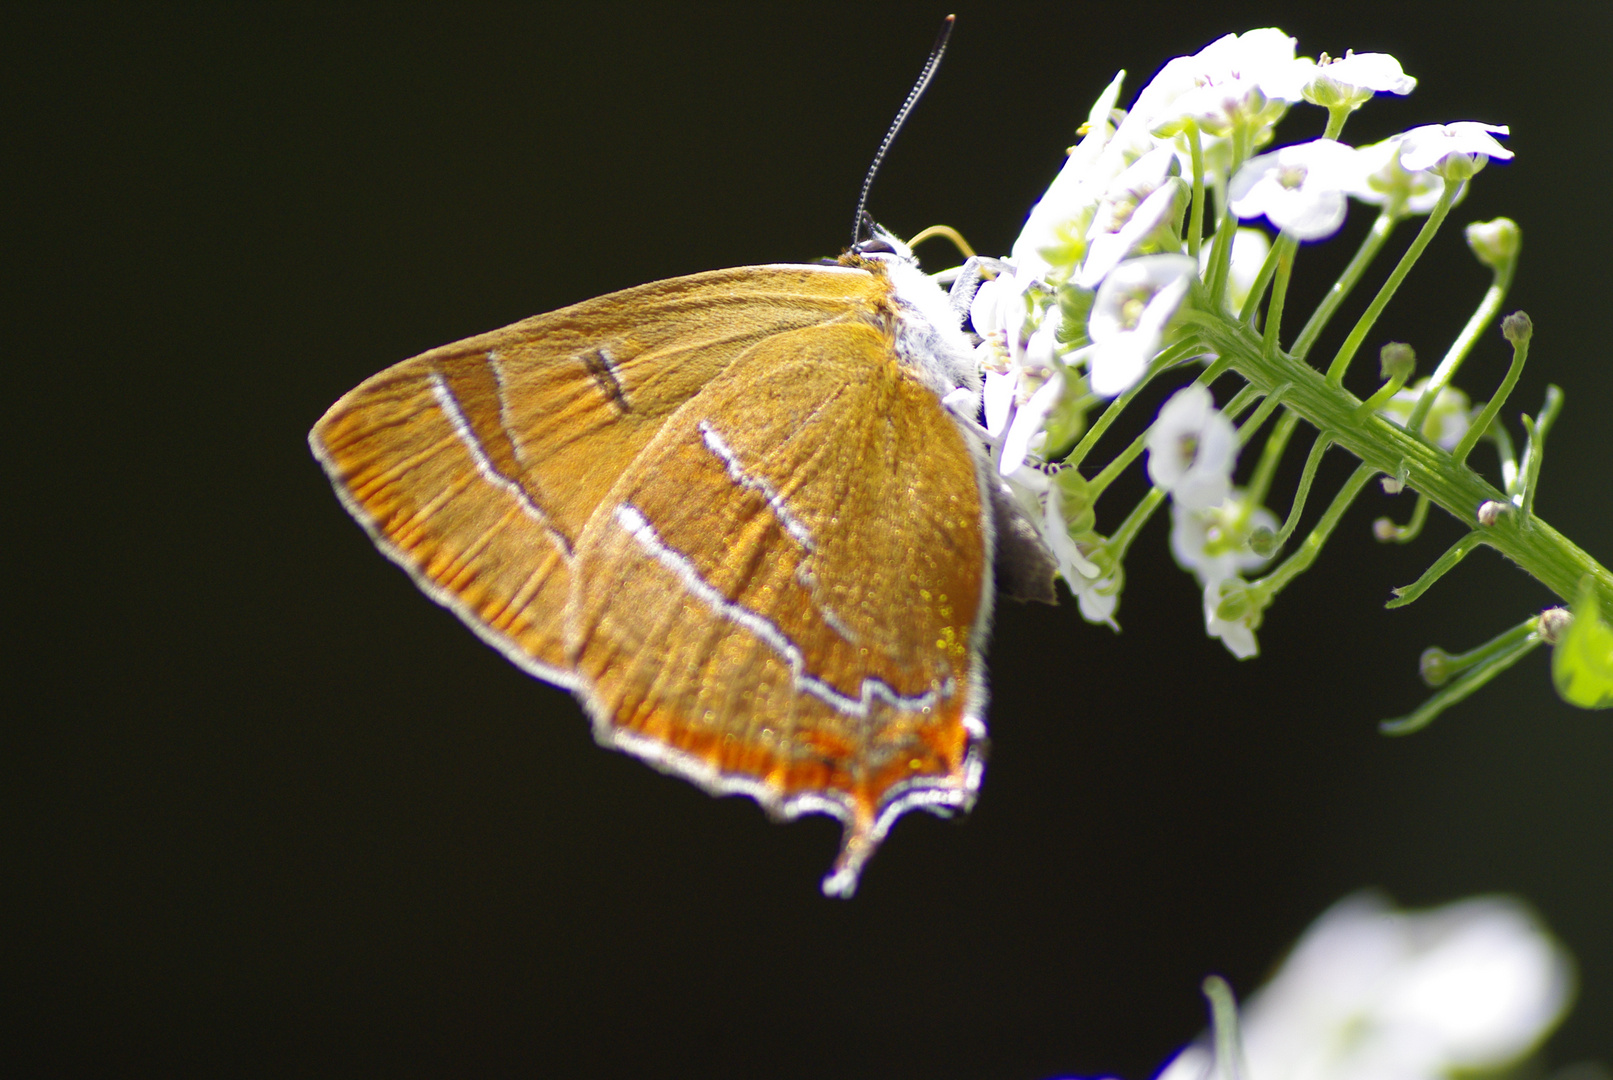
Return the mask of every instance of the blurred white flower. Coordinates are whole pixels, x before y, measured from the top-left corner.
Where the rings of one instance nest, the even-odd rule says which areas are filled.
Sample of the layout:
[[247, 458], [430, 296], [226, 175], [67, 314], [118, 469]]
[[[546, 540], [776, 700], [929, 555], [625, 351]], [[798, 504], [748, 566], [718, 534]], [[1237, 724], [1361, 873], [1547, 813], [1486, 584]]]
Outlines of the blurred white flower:
[[1466, 227], [1465, 236], [1470, 248], [1481, 263], [1492, 269], [1496, 269], [1514, 260], [1518, 255], [1521, 245], [1521, 232], [1517, 224], [1509, 218], [1501, 217], [1488, 222], [1474, 222]]
[[[1439, 1080], [1462, 1071], [1492, 1071], [1512, 1063], [1533, 1048], [1561, 1019], [1572, 995], [1574, 980], [1570, 958], [1522, 903], [1507, 897], [1481, 897], [1422, 912], [1395, 912], [1382, 897], [1366, 894], [1347, 898], [1322, 915], [1303, 936], [1277, 974], [1242, 1010], [1241, 1030], [1248, 1080]], [[1202, 1080], [1215, 1075], [1213, 1053], [1203, 1041], [1185, 1049], [1160, 1075], [1159, 1080]]]
[[1196, 272], [1196, 261], [1185, 255], [1157, 254], [1124, 261], [1106, 277], [1096, 293], [1088, 321], [1088, 336], [1093, 344], [1085, 353], [1088, 363], [1088, 379], [1092, 393], [1111, 398], [1130, 388], [1143, 376], [1148, 364], [1162, 347], [1164, 330], [1189, 291]]
[[1435, 206], [1446, 184], [1443, 178], [1425, 169], [1409, 171], [1401, 159], [1401, 152], [1406, 135], [1402, 133], [1377, 143], [1355, 148], [1356, 166], [1353, 180], [1348, 189], [1349, 194], [1363, 202], [1376, 205], [1397, 205], [1402, 211], [1414, 214], [1426, 214]]
[[1258, 645], [1254, 630], [1260, 612], [1252, 609], [1234, 619], [1223, 618], [1218, 608], [1229, 593], [1242, 588], [1246, 583], [1235, 575], [1206, 582], [1203, 599], [1207, 635], [1221, 639], [1225, 647], [1238, 659], [1247, 659], [1258, 654]]
[[1231, 421], [1215, 407], [1209, 390], [1196, 382], [1180, 389], [1165, 403], [1146, 435], [1147, 471], [1151, 482], [1169, 492], [1174, 502], [1192, 511], [1218, 506], [1230, 494], [1230, 478], [1236, 460], [1237, 436]]
[[1357, 172], [1355, 155], [1350, 148], [1332, 140], [1318, 139], [1252, 158], [1235, 174], [1228, 188], [1229, 206], [1241, 220], [1264, 216], [1275, 226], [1301, 240], [1313, 240], [1332, 235], [1343, 224], [1346, 208], [1345, 192], [1354, 185]]
[[1379, 92], [1407, 95], [1416, 87], [1417, 79], [1405, 75], [1397, 58], [1385, 53], [1356, 53], [1348, 50], [1344, 57], [1334, 60], [1323, 55], [1304, 89], [1305, 99], [1324, 107], [1345, 106], [1356, 108]]
[[[1471, 405], [1465, 393], [1453, 387], [1447, 386], [1440, 390], [1422, 424], [1421, 434], [1445, 451], [1453, 450], [1469, 429], [1471, 420]], [[1409, 420], [1413, 409], [1430, 382], [1426, 378], [1396, 392], [1378, 411], [1383, 417], [1403, 428]]]
[[1492, 138], [1492, 134], [1510, 135], [1508, 127], [1488, 125], [1475, 122], [1458, 122], [1417, 127], [1404, 133], [1401, 151], [1401, 165], [1409, 171], [1430, 170], [1450, 180], [1464, 180], [1478, 172], [1490, 158], [1509, 160], [1515, 155]]
[[1253, 551], [1248, 543], [1251, 533], [1262, 528], [1276, 532], [1280, 526], [1273, 514], [1263, 507], [1251, 506], [1242, 491], [1234, 490], [1215, 507], [1194, 509], [1173, 501], [1170, 546], [1178, 565], [1194, 574], [1202, 585], [1261, 568], [1270, 559]]

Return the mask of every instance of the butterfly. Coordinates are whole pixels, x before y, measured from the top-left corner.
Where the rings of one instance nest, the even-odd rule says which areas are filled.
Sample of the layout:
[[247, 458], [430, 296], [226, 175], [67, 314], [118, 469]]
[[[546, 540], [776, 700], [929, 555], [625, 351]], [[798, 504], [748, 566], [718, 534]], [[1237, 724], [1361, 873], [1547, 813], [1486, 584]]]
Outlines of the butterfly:
[[332, 406], [309, 436], [344, 505], [423, 590], [525, 671], [577, 694], [600, 741], [718, 794], [746, 793], [779, 818], [828, 813], [844, 822], [843, 844], [823, 890], [849, 896], [865, 863], [897, 818], [916, 807], [944, 814], [973, 805], [984, 765], [986, 687], [983, 657], [998, 575], [1014, 595], [1052, 601], [1053, 560], [993, 469], [973, 423], [982, 382], [958, 308], [897, 244], [880, 239], [832, 264], [766, 265], [695, 274], [613, 293], [429, 351], [371, 377]]
[[819, 812], [843, 821], [842, 848], [822, 886], [826, 895], [851, 896], [863, 867], [899, 816], [917, 807], [945, 815], [973, 806], [986, 753], [984, 650], [996, 592], [1053, 602], [1055, 560], [989, 458], [978, 423], [982, 378], [962, 323], [984, 264], [968, 262], [949, 293], [920, 271], [909, 247], [876, 226], [863, 241], [867, 192], [882, 158], [938, 66], [953, 26], [949, 15], [918, 80], [888, 132], [863, 183], [852, 246], [838, 261], [729, 269], [660, 281], [604, 296], [432, 350], [377, 374], [337, 401], [311, 431], [309, 443], [347, 509], [419, 586], [525, 671], [577, 694], [600, 741], [718, 794], [745, 793], [781, 820]]

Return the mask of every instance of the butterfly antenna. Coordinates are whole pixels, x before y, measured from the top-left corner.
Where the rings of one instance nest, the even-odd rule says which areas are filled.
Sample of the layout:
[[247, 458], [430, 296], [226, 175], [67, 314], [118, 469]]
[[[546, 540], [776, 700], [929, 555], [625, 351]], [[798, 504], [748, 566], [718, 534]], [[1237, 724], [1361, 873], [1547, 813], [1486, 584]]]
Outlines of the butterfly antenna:
[[910, 91], [880, 145], [865, 178], [857, 206], [852, 241], [853, 248], [861, 241], [867, 220], [866, 205], [872, 183], [893, 141], [930, 82], [942, 58], [955, 22], [955, 15], [948, 15], [917, 81]]

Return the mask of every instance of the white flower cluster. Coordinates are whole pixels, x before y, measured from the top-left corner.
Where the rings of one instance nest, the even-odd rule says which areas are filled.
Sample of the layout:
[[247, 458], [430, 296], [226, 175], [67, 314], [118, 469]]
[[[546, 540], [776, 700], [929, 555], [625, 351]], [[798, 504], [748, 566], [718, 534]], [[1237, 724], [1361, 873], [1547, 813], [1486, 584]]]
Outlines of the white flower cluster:
[[1275, 532], [1279, 526], [1274, 516], [1230, 483], [1236, 461], [1237, 435], [1230, 420], [1215, 408], [1209, 390], [1196, 382], [1175, 393], [1165, 404], [1146, 436], [1148, 476], [1153, 483], [1170, 494], [1172, 503], [1171, 549], [1179, 565], [1194, 574], [1202, 589], [1207, 634], [1218, 639], [1240, 660], [1258, 653], [1255, 635], [1259, 612], [1251, 612], [1236, 620], [1224, 619], [1218, 612], [1224, 593], [1243, 584], [1241, 573], [1260, 569], [1268, 559], [1252, 550], [1248, 541], [1257, 528]]
[[[1143, 88], [1129, 112], [1116, 109], [1125, 72], [1119, 73], [1090, 110], [1082, 138], [1029, 218], [1001, 272], [979, 287], [969, 317], [982, 342], [976, 354], [984, 374], [985, 424], [1000, 472], [1028, 496], [1043, 499], [1046, 538], [1089, 620], [1112, 623], [1120, 586], [1118, 560], [1103, 560], [1104, 537], [1072, 523], [1089, 509], [1062, 498], [1034, 463], [1049, 450], [1049, 428], [1080, 429], [1087, 408], [1139, 386], [1167, 345], [1185, 304], [1223, 303], [1239, 310], [1261, 279], [1271, 245], [1262, 232], [1239, 228], [1220, 246], [1183, 228], [1197, 192], [1217, 188], [1237, 219], [1263, 218], [1293, 240], [1319, 240], [1341, 227], [1348, 198], [1379, 205], [1395, 215], [1428, 213], [1451, 183], [1460, 185], [1490, 158], [1512, 156], [1491, 136], [1507, 130], [1469, 122], [1418, 128], [1373, 146], [1355, 148], [1324, 138], [1252, 157], [1291, 105], [1305, 100], [1326, 107], [1337, 121], [1380, 91], [1406, 95], [1415, 85], [1393, 57], [1376, 53], [1317, 60], [1295, 56], [1294, 40], [1275, 28], [1224, 36], [1193, 56], [1174, 58]], [[1204, 585], [1208, 629], [1239, 656], [1252, 655], [1258, 612], [1231, 626], [1214, 615], [1224, 586], [1261, 562], [1242, 541], [1271, 519], [1260, 507], [1244, 505], [1230, 483], [1236, 441], [1204, 390], [1182, 398], [1149, 441], [1151, 476], [1172, 495], [1179, 533], [1172, 539], [1178, 558]], [[1221, 296], [1209, 296], [1203, 282], [1225, 283]], [[1221, 267], [1211, 266], [1211, 248], [1223, 251]]]
[[[1276, 976], [1241, 1009], [1241, 1035], [1247, 1080], [1434, 1080], [1468, 1072], [1485, 1073], [1507, 1066], [1532, 1049], [1561, 1020], [1573, 994], [1571, 959], [1521, 903], [1504, 897], [1475, 898], [1424, 912], [1396, 912], [1379, 896], [1364, 894], [1345, 899], [1322, 915], [1302, 937]], [[1219, 1075], [1211, 1048], [1204, 1041], [1187, 1047], [1159, 1075], [1158, 1080], [1206, 1080]]]

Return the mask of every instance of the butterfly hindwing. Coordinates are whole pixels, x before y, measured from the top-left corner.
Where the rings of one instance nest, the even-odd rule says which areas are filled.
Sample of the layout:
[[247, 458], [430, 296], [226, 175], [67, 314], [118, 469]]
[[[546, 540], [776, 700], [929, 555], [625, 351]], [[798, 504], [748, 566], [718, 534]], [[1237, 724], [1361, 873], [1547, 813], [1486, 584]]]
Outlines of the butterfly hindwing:
[[600, 737], [718, 791], [746, 791], [777, 813], [830, 812], [847, 822], [847, 848], [839, 868], [849, 881], [895, 815], [908, 805], [965, 806], [974, 798], [984, 693], [979, 657], [990, 600], [990, 532], [976, 457], [934, 393], [900, 366], [885, 333], [864, 322], [809, 327], [772, 336], [745, 353], [665, 424], [599, 506], [578, 545], [566, 632]]

